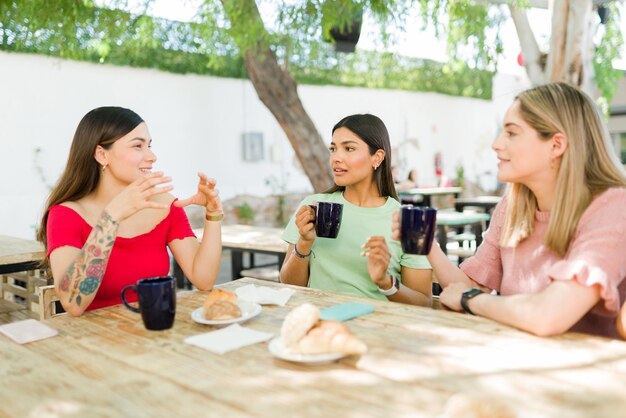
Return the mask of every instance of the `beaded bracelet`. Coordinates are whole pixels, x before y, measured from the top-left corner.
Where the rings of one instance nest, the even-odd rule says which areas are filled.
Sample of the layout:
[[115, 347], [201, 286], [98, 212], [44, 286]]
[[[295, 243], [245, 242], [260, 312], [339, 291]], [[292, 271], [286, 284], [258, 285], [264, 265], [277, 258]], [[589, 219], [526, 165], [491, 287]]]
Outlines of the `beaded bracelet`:
[[303, 259], [307, 258], [312, 254], [312, 250], [307, 254], [303, 254], [299, 252], [297, 248], [297, 244], [294, 244], [294, 249], [293, 254], [297, 256], [299, 258]]

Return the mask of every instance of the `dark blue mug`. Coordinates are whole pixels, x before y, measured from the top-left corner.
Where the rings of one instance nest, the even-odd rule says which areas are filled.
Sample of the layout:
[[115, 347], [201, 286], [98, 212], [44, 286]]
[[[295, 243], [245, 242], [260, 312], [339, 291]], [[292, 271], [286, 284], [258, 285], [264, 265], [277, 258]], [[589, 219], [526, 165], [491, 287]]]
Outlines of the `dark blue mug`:
[[[162, 330], [171, 328], [174, 322], [176, 307], [176, 283], [175, 278], [168, 276], [144, 279], [137, 281], [136, 285], [125, 286], [121, 292], [121, 298], [123, 303], [128, 309], [141, 315], [145, 328], [149, 330]], [[139, 308], [130, 305], [125, 298], [125, 292], [132, 289], [138, 294], [138, 302]]]
[[341, 223], [343, 207], [344, 204], [332, 202], [317, 202], [317, 205], [309, 205], [315, 212], [315, 229], [317, 237], [330, 238], [335, 239], [338, 235]]
[[400, 216], [400, 224], [401, 246], [404, 253], [419, 255], [427, 255], [431, 248], [434, 239], [436, 227], [436, 218], [437, 210], [429, 207], [416, 207], [409, 205], [401, 207]]

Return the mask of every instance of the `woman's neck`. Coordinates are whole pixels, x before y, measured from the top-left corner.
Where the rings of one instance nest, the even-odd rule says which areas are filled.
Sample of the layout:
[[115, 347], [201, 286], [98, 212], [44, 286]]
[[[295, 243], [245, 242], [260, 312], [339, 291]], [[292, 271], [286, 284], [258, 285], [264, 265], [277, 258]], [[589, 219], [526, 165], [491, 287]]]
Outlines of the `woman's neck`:
[[533, 193], [537, 199], [538, 209], [543, 212], [551, 212], [554, 202], [556, 191], [556, 180], [527, 186]]
[[103, 208], [116, 196], [124, 189], [124, 186], [112, 181], [112, 180], [105, 176], [102, 176], [98, 184], [95, 189], [90, 195], [92, 202]]
[[387, 198], [381, 197], [377, 187], [373, 182], [369, 184], [360, 184], [346, 187], [343, 194], [344, 198], [349, 202], [360, 207], [379, 207], [385, 204]]

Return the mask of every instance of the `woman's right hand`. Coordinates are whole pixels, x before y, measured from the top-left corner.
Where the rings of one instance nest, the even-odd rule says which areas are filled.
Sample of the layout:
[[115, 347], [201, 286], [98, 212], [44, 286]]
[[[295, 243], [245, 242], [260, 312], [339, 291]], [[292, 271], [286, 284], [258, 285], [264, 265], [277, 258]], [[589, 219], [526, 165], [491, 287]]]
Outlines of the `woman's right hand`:
[[162, 185], [171, 182], [171, 178], [163, 175], [163, 172], [154, 172], [146, 175], [138, 179], [126, 187], [116, 196], [111, 201], [105, 208], [106, 212], [115, 220], [120, 222], [141, 210], [147, 208], [162, 209], [166, 209], [170, 206], [158, 202], [152, 199], [154, 196], [167, 193], [173, 189], [172, 185]]
[[297, 227], [302, 240], [305, 241], [312, 242], [316, 239], [315, 226], [314, 222], [315, 218], [315, 212], [310, 206], [306, 205], [300, 208], [296, 214], [295, 219], [295, 223]]

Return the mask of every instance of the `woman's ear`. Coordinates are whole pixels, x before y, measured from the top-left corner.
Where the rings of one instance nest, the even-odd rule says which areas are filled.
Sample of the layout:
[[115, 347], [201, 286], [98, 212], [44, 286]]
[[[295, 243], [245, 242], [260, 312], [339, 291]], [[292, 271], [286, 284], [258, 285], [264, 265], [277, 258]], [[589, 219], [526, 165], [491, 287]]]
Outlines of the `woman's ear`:
[[108, 159], [106, 150], [101, 146], [99, 144], [96, 148], [94, 155], [94, 159], [102, 166], [104, 166], [108, 165]]
[[566, 150], [568, 146], [568, 139], [564, 134], [560, 133], [553, 134], [552, 140], [551, 158], [557, 158], [562, 156]]
[[373, 165], [377, 167], [381, 165], [385, 158], [385, 151], [381, 149], [379, 149], [372, 155], [372, 159]]

